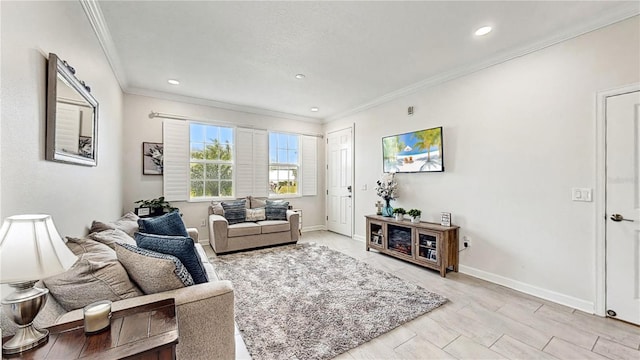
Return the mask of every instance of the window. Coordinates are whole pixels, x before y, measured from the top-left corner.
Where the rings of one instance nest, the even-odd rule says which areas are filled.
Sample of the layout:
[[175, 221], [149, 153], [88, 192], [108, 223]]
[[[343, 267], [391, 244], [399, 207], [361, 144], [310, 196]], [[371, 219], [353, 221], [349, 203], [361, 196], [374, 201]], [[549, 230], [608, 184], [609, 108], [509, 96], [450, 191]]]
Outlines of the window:
[[299, 135], [271, 132], [269, 135], [269, 195], [291, 195], [298, 194], [298, 188], [299, 182], [298, 178], [299, 168]]
[[190, 132], [190, 198], [223, 197], [233, 197], [234, 145], [234, 133], [233, 128], [210, 125], [191, 123], [189, 128]]

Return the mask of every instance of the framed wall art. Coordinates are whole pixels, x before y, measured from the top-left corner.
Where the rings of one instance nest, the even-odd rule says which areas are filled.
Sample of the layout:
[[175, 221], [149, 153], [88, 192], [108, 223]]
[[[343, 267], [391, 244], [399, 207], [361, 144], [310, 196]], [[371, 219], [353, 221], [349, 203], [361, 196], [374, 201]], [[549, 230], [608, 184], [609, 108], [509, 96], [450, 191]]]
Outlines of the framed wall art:
[[163, 175], [163, 144], [159, 143], [143, 142], [142, 148], [143, 156], [143, 175]]

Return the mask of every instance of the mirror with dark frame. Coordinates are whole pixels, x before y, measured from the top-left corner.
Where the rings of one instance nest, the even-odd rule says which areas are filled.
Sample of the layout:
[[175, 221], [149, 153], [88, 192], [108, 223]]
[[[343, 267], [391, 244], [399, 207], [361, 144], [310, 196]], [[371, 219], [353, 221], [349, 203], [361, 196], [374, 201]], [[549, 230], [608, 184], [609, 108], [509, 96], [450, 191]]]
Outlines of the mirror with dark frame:
[[49, 53], [47, 93], [46, 160], [63, 162], [87, 166], [97, 166], [97, 140], [98, 102], [91, 94], [88, 86], [75, 77], [75, 70], [55, 54]]

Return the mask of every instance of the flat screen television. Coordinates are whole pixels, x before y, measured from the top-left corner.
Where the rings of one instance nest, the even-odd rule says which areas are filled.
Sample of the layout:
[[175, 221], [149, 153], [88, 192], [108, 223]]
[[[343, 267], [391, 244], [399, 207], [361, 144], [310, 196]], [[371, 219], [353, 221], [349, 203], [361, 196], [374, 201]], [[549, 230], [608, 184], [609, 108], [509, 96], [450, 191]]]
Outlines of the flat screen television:
[[424, 172], [440, 172], [444, 171], [443, 153], [443, 140], [442, 127], [438, 127], [396, 135], [388, 136], [382, 138], [383, 153], [383, 170], [385, 173], [392, 172], [401, 173]]

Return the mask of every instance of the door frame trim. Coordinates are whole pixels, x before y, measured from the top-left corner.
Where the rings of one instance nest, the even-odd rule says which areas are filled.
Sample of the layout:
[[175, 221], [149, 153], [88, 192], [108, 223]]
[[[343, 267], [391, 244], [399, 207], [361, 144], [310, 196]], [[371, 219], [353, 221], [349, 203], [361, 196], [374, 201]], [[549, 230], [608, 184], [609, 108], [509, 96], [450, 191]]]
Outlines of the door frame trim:
[[[330, 134], [350, 129], [351, 131], [351, 140], [350, 145], [351, 149], [351, 180], [352, 192], [351, 225], [350, 238], [354, 238], [355, 230], [355, 185], [355, 145], [355, 122], [352, 125], [337, 129], [333, 129], [324, 133], [327, 142]], [[329, 185], [328, 172], [328, 165], [330, 159], [328, 143], [325, 143], [325, 157], [326, 161], [325, 172], [325, 193], [324, 191], [325, 199], [325, 229], [329, 229], [327, 220], [329, 209], [328, 198], [327, 193]]]
[[640, 91], [640, 82], [597, 92], [596, 97], [596, 186], [594, 199], [595, 201], [595, 233], [596, 237], [595, 246], [595, 289], [594, 310], [596, 315], [602, 316], [606, 316], [606, 182], [606, 101], [608, 97], [619, 95], [636, 91]]

